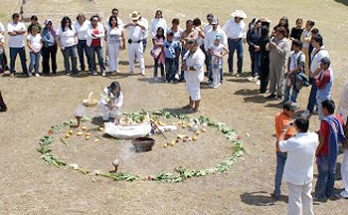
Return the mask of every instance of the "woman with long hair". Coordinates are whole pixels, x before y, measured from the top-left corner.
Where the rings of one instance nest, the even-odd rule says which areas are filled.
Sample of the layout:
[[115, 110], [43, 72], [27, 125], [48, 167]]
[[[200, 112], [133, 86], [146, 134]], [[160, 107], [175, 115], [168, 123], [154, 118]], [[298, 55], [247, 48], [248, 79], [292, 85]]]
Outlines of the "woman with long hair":
[[274, 37], [275, 37], [277, 29], [280, 27], [284, 27], [286, 31], [286, 33], [285, 37], [288, 38], [289, 36], [290, 31], [289, 30], [289, 21], [287, 16], [283, 16], [279, 21], [278, 25], [277, 25], [273, 28], [272, 35]]
[[69, 58], [70, 58], [72, 69], [72, 73], [73, 75], [77, 74], [77, 60], [76, 47], [77, 41], [76, 32], [74, 28], [71, 23], [71, 19], [66, 16], [62, 19], [61, 23], [61, 27], [58, 31], [57, 34], [56, 41], [63, 54], [64, 58], [65, 72], [66, 75], [70, 75], [71, 70], [70, 69], [70, 65]]
[[155, 37], [157, 33], [157, 29], [160, 27], [164, 29], [164, 35], [166, 34], [167, 26], [167, 24], [164, 18], [161, 10], [157, 10], [155, 13], [155, 15], [154, 19], [151, 20], [150, 27], [150, 31], [153, 39]]
[[108, 63], [110, 72], [115, 75], [118, 71], [118, 62], [119, 54], [120, 50], [124, 50], [125, 48], [125, 35], [123, 29], [119, 25], [118, 20], [116, 16], [112, 15], [109, 19], [108, 25], [106, 27], [107, 31], [105, 37], [105, 39], [107, 42], [108, 57], [109, 61]]
[[269, 80], [269, 52], [270, 51], [266, 50], [266, 45], [270, 42], [269, 31], [269, 30], [267, 26], [263, 26], [261, 30], [261, 37], [259, 46], [260, 46], [261, 61], [260, 66], [260, 93], [266, 93]]
[[90, 23], [90, 21], [86, 19], [85, 15], [83, 13], [79, 13], [76, 18], [76, 20], [74, 23], [74, 27], [76, 31], [78, 39], [77, 49], [79, 58], [80, 66], [80, 71], [83, 72], [85, 71], [85, 59], [84, 61], [85, 56], [87, 57], [87, 61], [89, 70], [91, 70], [90, 60], [88, 55], [87, 52], [87, 33]]
[[157, 75], [158, 67], [160, 67], [161, 71], [161, 76], [163, 80], [165, 80], [164, 67], [165, 62], [164, 47], [163, 45], [165, 41], [164, 29], [161, 27], [159, 27], [155, 36], [153, 39], [153, 48], [151, 51], [151, 55], [153, 56], [154, 60], [154, 79], [157, 80]]
[[46, 19], [44, 22], [44, 27], [42, 30], [42, 34], [43, 46], [41, 52], [43, 59], [42, 63], [43, 71], [42, 73], [47, 75], [50, 74], [50, 58], [51, 60], [51, 68], [52, 74], [56, 74], [57, 68], [57, 59], [56, 61], [57, 50], [56, 35], [57, 31], [51, 19]]

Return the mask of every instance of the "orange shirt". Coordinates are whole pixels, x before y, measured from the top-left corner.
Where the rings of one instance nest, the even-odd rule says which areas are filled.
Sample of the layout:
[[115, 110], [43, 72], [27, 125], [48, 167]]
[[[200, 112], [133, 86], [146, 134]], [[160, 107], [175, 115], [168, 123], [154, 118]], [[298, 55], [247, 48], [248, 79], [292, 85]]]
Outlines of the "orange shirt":
[[[279, 139], [282, 133], [282, 131], [285, 127], [289, 125], [290, 121], [291, 121], [289, 116], [288, 116], [283, 112], [279, 113], [278, 113], [275, 118], [275, 124], [276, 136], [277, 142], [276, 147], [276, 151], [280, 151], [278, 145]], [[291, 127], [287, 132], [285, 135], [285, 139], [291, 137], [295, 135], [295, 131], [294, 127]]]

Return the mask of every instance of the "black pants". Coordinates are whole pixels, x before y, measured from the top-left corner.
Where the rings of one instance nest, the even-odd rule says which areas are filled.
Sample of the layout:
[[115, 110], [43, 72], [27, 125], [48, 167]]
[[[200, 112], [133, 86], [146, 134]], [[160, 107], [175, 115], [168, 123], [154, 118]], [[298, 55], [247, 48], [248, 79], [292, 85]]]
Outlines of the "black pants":
[[43, 46], [42, 50], [43, 62], [42, 60], [43, 73], [45, 74], [49, 74], [50, 72], [50, 66], [49, 61], [51, 57], [51, 63], [52, 73], [55, 74], [57, 69], [56, 55], [57, 53], [57, 45], [53, 45], [55, 46], [51, 46], [47, 47]]
[[0, 90], [0, 111], [6, 111], [7, 109], [7, 107], [3, 100], [2, 95]]
[[8, 66], [7, 57], [5, 52], [5, 48], [3, 51], [2, 58], [2, 63], [1, 61], [3, 68], [4, 71]]
[[263, 59], [261, 64], [260, 83], [260, 93], [265, 93], [267, 90], [267, 88], [269, 80], [269, 60], [267, 60]]

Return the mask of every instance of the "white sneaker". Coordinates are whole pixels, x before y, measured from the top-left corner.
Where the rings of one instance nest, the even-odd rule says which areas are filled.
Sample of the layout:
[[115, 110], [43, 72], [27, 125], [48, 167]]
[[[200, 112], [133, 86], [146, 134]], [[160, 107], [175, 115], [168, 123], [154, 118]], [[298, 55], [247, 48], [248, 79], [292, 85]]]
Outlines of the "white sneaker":
[[256, 83], [256, 85], [260, 86], [260, 80], [257, 80]]
[[140, 74], [143, 76], [145, 76], [145, 72], [143, 70]]
[[255, 81], [254, 80], [254, 77], [249, 77], [247, 80], [251, 82]]
[[105, 77], [106, 77], [106, 72], [104, 71], [102, 71], [102, 76]]
[[215, 89], [220, 87], [221, 85], [221, 83], [219, 83], [213, 87]]
[[40, 77], [39, 73], [36, 73], [35, 75], [36, 77]]

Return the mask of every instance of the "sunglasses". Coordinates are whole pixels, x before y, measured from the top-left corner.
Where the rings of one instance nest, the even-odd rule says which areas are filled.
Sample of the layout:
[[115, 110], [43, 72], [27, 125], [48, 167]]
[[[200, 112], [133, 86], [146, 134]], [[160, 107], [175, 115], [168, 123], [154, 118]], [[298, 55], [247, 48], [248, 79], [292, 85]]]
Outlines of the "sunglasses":
[[194, 44], [194, 41], [189, 41], [188, 44], [190, 45]]

